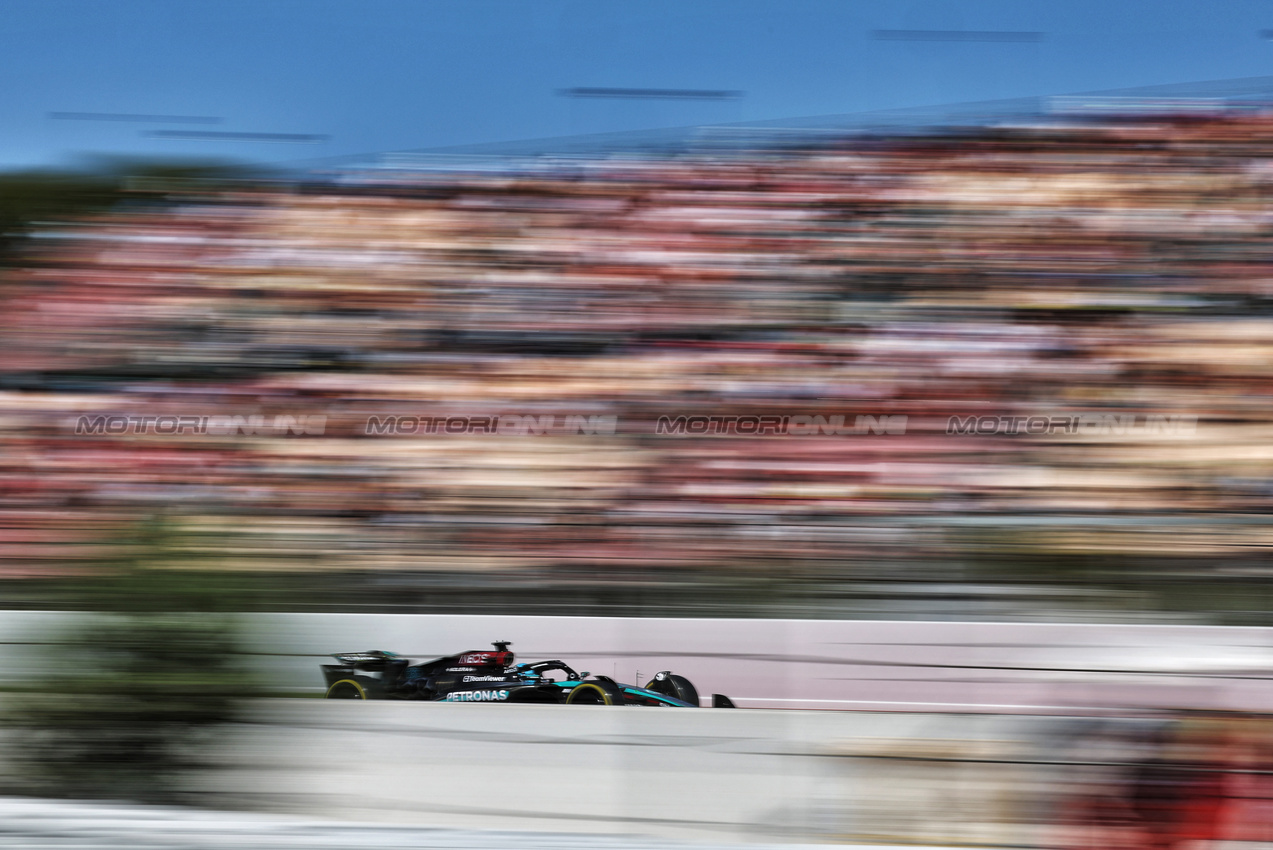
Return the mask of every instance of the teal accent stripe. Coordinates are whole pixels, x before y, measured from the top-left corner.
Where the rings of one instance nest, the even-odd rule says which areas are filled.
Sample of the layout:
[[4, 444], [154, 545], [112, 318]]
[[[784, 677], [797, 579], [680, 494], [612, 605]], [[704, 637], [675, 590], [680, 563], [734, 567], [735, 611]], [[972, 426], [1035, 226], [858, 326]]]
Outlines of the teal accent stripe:
[[625, 688], [624, 692], [635, 695], [650, 698], [654, 698], [671, 705], [678, 705], [661, 695], [655, 692], [629, 688]]

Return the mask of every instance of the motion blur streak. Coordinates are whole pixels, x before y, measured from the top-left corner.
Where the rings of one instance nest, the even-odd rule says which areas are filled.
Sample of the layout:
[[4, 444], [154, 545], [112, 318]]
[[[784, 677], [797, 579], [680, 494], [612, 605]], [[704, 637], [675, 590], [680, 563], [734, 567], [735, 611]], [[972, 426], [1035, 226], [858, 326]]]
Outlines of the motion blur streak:
[[1155, 842], [1268, 840], [1272, 728], [1267, 719], [1220, 715], [1173, 720], [778, 711], [672, 711], [592, 707], [267, 701], [224, 754], [225, 768], [203, 779], [206, 798], [347, 820], [469, 828], [597, 833], [726, 843], [749, 842], [900, 844], [1021, 847], [1158, 846]]

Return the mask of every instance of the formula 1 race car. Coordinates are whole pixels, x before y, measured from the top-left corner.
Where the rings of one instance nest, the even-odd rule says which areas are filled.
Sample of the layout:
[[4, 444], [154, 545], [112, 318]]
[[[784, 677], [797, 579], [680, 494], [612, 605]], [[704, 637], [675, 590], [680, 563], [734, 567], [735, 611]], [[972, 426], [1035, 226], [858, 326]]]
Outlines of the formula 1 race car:
[[[515, 664], [509, 641], [496, 641], [494, 651], [483, 650], [464, 652], [417, 664], [394, 653], [380, 650], [332, 654], [338, 663], [321, 665], [327, 686], [326, 699], [384, 699], [496, 703], [700, 707], [698, 691], [688, 680], [669, 671], [659, 672], [643, 687], [616, 682], [612, 678], [577, 672], [559, 660]], [[724, 695], [712, 694], [712, 707], [734, 708], [733, 702]]]

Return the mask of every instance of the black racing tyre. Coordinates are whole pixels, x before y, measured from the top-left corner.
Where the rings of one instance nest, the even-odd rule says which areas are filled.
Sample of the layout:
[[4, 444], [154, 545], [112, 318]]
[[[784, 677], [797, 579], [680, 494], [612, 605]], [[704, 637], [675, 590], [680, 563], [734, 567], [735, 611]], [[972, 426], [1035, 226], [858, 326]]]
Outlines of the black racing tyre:
[[624, 695], [619, 687], [609, 680], [598, 679], [586, 681], [574, 687], [567, 696], [566, 704], [575, 705], [623, 705], [625, 701]]
[[646, 689], [679, 699], [697, 707], [701, 705], [699, 695], [694, 685], [688, 679], [675, 674], [660, 674], [646, 685]]
[[325, 697], [327, 699], [349, 699], [364, 700], [368, 699], [365, 689], [357, 681], [350, 679], [342, 679], [332, 684], [327, 691]]

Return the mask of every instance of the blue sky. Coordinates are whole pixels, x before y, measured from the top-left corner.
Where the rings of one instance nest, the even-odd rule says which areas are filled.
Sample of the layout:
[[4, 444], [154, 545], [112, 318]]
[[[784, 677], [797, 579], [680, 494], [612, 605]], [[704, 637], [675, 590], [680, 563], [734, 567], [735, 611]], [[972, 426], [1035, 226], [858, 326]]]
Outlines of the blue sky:
[[[1273, 0], [1117, 0], [1070, 2], [971, 0], [512, 0], [3, 0], [0, 4], [0, 167], [67, 162], [88, 152], [228, 157], [273, 161], [691, 124], [745, 121], [1273, 74], [1273, 42], [1258, 35], [1273, 26]], [[622, 100], [565, 98], [559, 91], [577, 87], [716, 89], [745, 92], [729, 100]], [[877, 30], [1038, 32], [1036, 41], [918, 41], [879, 39]], [[149, 122], [50, 119], [53, 112], [204, 116], [223, 119], [214, 125]], [[188, 130], [325, 137], [307, 142], [163, 139], [146, 133]]]

